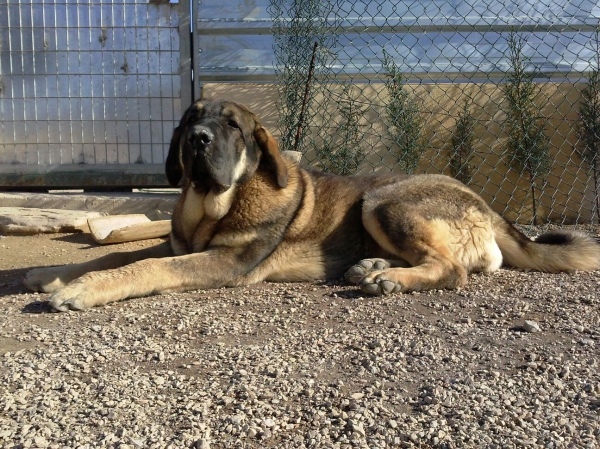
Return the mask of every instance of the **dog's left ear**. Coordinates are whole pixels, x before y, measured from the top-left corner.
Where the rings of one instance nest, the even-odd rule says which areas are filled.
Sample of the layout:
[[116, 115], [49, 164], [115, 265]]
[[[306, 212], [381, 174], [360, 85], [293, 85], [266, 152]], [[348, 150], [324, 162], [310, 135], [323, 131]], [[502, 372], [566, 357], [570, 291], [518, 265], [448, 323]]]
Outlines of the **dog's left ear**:
[[183, 176], [183, 171], [180, 160], [181, 146], [180, 140], [182, 136], [184, 126], [180, 124], [174, 131], [170, 144], [169, 150], [165, 165], [166, 175], [168, 181], [171, 186], [177, 187]]
[[264, 128], [257, 121], [253, 135], [255, 140], [263, 152], [263, 157], [266, 163], [274, 170], [277, 180], [277, 184], [282, 188], [286, 188], [288, 181], [288, 172], [287, 167], [279, 151], [276, 139]]

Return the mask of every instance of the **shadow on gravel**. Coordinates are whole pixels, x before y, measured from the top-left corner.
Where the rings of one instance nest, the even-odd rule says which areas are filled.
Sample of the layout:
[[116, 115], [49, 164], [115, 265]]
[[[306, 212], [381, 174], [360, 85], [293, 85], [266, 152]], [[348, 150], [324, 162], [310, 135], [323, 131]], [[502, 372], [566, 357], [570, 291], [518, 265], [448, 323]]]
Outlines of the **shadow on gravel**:
[[50, 307], [48, 301], [34, 301], [25, 305], [21, 310], [22, 313], [31, 314], [37, 314], [54, 313]]
[[61, 235], [51, 239], [57, 241], [82, 245], [88, 245], [88, 247], [97, 247], [99, 244], [95, 243], [91, 235], [92, 234], [79, 232], [75, 233]]
[[26, 293], [29, 291], [23, 284], [24, 275], [34, 267], [31, 268], [22, 268], [16, 269], [0, 270], [0, 296], [6, 295]]

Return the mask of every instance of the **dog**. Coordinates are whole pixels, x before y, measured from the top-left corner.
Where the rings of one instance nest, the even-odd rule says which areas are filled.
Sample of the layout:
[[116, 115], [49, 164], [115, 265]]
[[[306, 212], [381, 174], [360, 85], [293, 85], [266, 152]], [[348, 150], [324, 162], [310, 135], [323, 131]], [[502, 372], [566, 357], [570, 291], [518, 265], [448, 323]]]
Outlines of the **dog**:
[[367, 294], [377, 295], [434, 289], [454, 289], [466, 285], [468, 273], [496, 271], [502, 264], [548, 272], [565, 272], [600, 269], [600, 246], [590, 236], [574, 231], [549, 232], [532, 241], [492, 210], [483, 199], [459, 181], [443, 175], [396, 175], [340, 176], [305, 169], [279, 152], [277, 142], [247, 107], [228, 101], [197, 101], [187, 109], [173, 134], [166, 163], [166, 176], [172, 186], [182, 185], [182, 192], [174, 210], [170, 240], [151, 248], [128, 253], [115, 253], [81, 264], [36, 269], [26, 274], [25, 285], [32, 290], [52, 293], [48, 304], [56, 311], [79, 310], [129, 298], [163, 293], [248, 285], [263, 281], [290, 282], [345, 278]]

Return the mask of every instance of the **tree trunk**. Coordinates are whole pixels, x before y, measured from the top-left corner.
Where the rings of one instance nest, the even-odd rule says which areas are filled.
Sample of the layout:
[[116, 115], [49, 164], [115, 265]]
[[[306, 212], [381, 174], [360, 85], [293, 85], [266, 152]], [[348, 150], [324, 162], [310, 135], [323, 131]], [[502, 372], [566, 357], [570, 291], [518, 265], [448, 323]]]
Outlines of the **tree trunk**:
[[533, 178], [531, 181], [532, 205], [533, 209], [533, 225], [536, 226], [537, 224], [537, 210], [535, 194], [535, 181]]
[[599, 188], [598, 169], [595, 165], [593, 169], [594, 187], [594, 194], [597, 222], [599, 225], [600, 223], [600, 205]]

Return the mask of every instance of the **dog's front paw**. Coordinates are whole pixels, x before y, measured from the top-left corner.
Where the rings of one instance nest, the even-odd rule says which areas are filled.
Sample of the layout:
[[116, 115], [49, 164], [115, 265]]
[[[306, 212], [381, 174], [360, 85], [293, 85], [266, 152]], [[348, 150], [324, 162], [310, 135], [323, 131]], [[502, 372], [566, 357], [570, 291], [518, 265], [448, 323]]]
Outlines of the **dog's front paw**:
[[360, 286], [361, 291], [370, 295], [384, 295], [401, 292], [403, 289], [402, 285], [386, 278], [383, 273], [378, 272], [371, 275], [367, 276], [361, 281]]
[[86, 279], [80, 278], [66, 286], [55, 292], [50, 298], [49, 304], [52, 309], [58, 312], [66, 312], [70, 310], [85, 310], [105, 302], [101, 299], [102, 292], [97, 290], [97, 286], [93, 286], [93, 282], [86, 282]]
[[357, 264], [352, 267], [346, 272], [344, 276], [347, 281], [354, 284], [360, 284], [363, 279], [370, 273], [375, 270], [380, 271], [388, 268], [391, 266], [390, 262], [384, 259], [375, 258], [373, 259], [363, 259]]
[[86, 289], [85, 288], [83, 283], [79, 283], [75, 284], [71, 284], [57, 291], [50, 297], [49, 304], [54, 311], [65, 312], [71, 310], [83, 310], [93, 306], [95, 302], [94, 303], [93, 293]]
[[40, 268], [29, 271], [24, 278], [24, 283], [26, 287], [33, 291], [51, 293], [63, 288], [70, 280], [65, 279], [65, 272], [64, 267], [50, 267], [48, 268]]
[[81, 276], [74, 280], [64, 287], [54, 293], [49, 300], [50, 307], [57, 311], [82, 310], [125, 299], [129, 297], [136, 296], [134, 288], [136, 279], [132, 279], [126, 276], [124, 278], [122, 274], [128, 274], [127, 270], [122, 271], [116, 270], [108, 270], [106, 271], [91, 272]]

